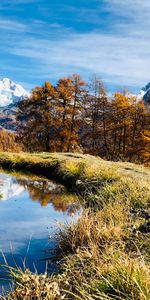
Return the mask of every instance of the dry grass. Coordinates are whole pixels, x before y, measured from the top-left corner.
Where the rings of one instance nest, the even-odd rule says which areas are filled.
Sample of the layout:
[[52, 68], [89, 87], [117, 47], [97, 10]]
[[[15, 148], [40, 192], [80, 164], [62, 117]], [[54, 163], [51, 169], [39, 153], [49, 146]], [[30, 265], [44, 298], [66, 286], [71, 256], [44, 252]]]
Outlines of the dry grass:
[[88, 209], [84, 211], [81, 217], [79, 218], [77, 223], [68, 226], [64, 226], [60, 231], [58, 235], [60, 252], [63, 256], [69, 253], [75, 253], [80, 249], [91, 249], [95, 244], [98, 248], [102, 252], [106, 245], [113, 243], [120, 243], [127, 234], [128, 226], [130, 221], [129, 216], [129, 212], [128, 208], [122, 207], [119, 203], [115, 203], [115, 205], [111, 204], [106, 207], [102, 210], [96, 212], [96, 213]]
[[32, 173], [43, 175], [55, 180], [62, 181], [66, 185], [70, 180], [75, 186], [78, 180], [85, 185], [87, 181], [96, 180], [101, 182], [106, 181], [116, 180], [123, 177], [128, 177], [139, 180], [145, 180], [150, 181], [150, 169], [139, 166], [134, 164], [124, 163], [116, 163], [102, 160], [102, 159], [89, 155], [85, 155], [76, 153], [23, 153], [25, 152], [18, 153], [14, 153], [0, 152], [0, 166], [15, 170], [19, 169], [20, 170], [34, 172]]
[[85, 207], [82, 214], [76, 223], [61, 228], [57, 238], [59, 241], [59, 246], [58, 253], [60, 261], [60, 274], [49, 276], [48, 274], [42, 275], [33, 274], [28, 271], [15, 270], [8, 267], [9, 272], [15, 282], [15, 290], [9, 295], [7, 299], [11, 300], [36, 300], [40, 299], [51, 300], [67, 299], [88, 300], [99, 299], [104, 300], [150, 300], [150, 232], [145, 233], [140, 230], [141, 226], [147, 223], [150, 217], [150, 172], [148, 168], [144, 168], [133, 164], [106, 162], [100, 159], [90, 156], [86, 156], [74, 154], [40, 154], [34, 155], [24, 154], [11, 158], [7, 153], [3, 160], [16, 161], [30, 162], [31, 165], [36, 164], [44, 164], [48, 166], [52, 164], [59, 167], [59, 171], [63, 178], [75, 178], [74, 182], [78, 191], [82, 192], [80, 196]]

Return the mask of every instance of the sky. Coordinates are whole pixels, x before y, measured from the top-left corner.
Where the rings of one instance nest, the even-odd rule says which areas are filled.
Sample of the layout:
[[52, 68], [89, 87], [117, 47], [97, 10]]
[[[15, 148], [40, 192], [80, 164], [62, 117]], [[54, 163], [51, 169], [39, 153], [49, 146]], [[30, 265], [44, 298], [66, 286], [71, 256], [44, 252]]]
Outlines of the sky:
[[78, 73], [87, 81], [93, 74], [97, 74], [104, 82], [107, 88], [112, 91], [127, 88], [132, 91], [138, 91], [150, 81], [150, 40], [149, 36], [150, 24], [150, 0], [144, 0], [65, 0], [0, 0], [0, 78], [7, 77], [21, 84], [28, 90], [32, 89], [35, 85], [41, 85], [46, 81], [56, 82], [58, 78], [70, 75], [74, 73]]

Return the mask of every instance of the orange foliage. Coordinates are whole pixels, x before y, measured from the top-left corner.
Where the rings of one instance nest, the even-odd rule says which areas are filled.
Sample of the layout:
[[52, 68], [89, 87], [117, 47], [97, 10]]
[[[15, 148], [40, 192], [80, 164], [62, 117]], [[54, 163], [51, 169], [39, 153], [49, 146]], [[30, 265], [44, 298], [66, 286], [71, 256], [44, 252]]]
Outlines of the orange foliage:
[[121, 160], [143, 162], [150, 162], [150, 112], [143, 102], [139, 100], [127, 93], [116, 93], [110, 98], [108, 97], [104, 86], [100, 78], [94, 77], [88, 86], [77, 73], [70, 77], [66, 77], [59, 79], [55, 87], [47, 81], [42, 87], [37, 87], [33, 90], [30, 98], [21, 102], [19, 106], [17, 130], [19, 136], [19, 140], [28, 151], [45, 151], [52, 152], [56, 151], [61, 152], [78, 151], [82, 148], [84, 152], [100, 156], [110, 160]]
[[0, 151], [14, 152], [18, 152], [21, 151], [21, 148], [19, 144], [17, 144], [16, 139], [16, 135], [15, 133], [4, 130], [1, 130], [0, 133]]

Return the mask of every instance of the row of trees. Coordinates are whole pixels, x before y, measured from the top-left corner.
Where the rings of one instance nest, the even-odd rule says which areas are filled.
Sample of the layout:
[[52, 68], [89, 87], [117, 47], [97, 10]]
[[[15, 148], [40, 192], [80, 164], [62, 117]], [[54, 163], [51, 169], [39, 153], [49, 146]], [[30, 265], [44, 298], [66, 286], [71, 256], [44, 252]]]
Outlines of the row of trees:
[[107, 94], [102, 81], [98, 78], [94, 77], [89, 84], [85, 83], [79, 75], [73, 75], [70, 77], [61, 78], [54, 87], [50, 82], [46, 82], [42, 87], [37, 87], [33, 89], [31, 97], [20, 102], [18, 107], [17, 126], [18, 139], [22, 144], [25, 150], [30, 151], [57, 151], [61, 152], [80, 151], [100, 156], [108, 159], [115, 160], [122, 159], [122, 160], [146, 162], [150, 160], [150, 114], [149, 110], [143, 103], [127, 93], [116, 93], [110, 98]]

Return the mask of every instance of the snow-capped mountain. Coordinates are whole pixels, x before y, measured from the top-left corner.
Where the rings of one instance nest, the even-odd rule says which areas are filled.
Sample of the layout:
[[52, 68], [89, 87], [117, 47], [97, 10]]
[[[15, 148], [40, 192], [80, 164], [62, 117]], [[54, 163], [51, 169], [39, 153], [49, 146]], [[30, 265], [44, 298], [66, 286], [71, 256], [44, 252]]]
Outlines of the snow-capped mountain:
[[21, 85], [17, 84], [8, 78], [4, 78], [0, 80], [0, 130], [6, 129], [7, 130], [16, 130], [16, 122], [17, 104], [18, 102], [24, 99], [30, 95]]
[[29, 96], [29, 94], [21, 85], [17, 84], [8, 78], [4, 78], [0, 80], [0, 107], [7, 107], [10, 105], [15, 105], [16, 103], [24, 98]]
[[141, 89], [140, 94], [139, 93], [138, 97], [143, 99], [145, 104], [148, 105], [150, 105], [150, 81], [145, 87]]

